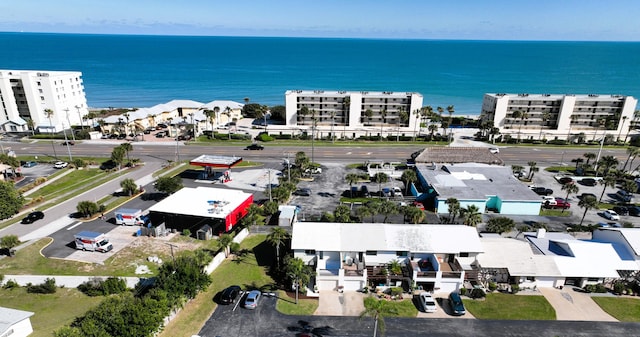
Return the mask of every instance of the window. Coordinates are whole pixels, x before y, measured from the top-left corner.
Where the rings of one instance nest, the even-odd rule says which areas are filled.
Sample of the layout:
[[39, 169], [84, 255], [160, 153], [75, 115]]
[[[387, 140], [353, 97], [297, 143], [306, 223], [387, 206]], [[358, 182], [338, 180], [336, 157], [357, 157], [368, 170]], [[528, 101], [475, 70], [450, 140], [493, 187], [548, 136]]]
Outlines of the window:
[[315, 255], [316, 253], [316, 251], [314, 250], [305, 250], [305, 254], [308, 255]]
[[469, 253], [467, 252], [461, 252], [459, 256], [462, 257], [469, 257]]
[[534, 277], [526, 277], [527, 282], [528, 281], [531, 281], [532, 282], [536, 280], [536, 278]]
[[369, 256], [375, 256], [377, 255], [377, 251], [366, 251], [366, 255]]
[[323, 251], [320, 251], [319, 254], [319, 259], [322, 260], [323, 260]]
[[37, 83], [38, 86], [41, 86], [41, 82], [39, 80]]
[[44, 96], [40, 96], [41, 100], [44, 101], [45, 99], [45, 97]]
[[406, 251], [397, 251], [396, 254], [397, 256], [402, 257], [406, 257], [408, 256], [408, 252]]

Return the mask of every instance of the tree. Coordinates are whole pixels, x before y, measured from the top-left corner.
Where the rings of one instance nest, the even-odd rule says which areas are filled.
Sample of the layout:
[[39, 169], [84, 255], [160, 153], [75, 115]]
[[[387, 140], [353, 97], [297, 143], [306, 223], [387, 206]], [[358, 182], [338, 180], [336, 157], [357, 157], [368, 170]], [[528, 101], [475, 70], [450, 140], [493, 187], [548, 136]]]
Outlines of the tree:
[[598, 206], [598, 202], [594, 197], [590, 196], [586, 196], [582, 198], [578, 204], [578, 206], [584, 209], [584, 212], [579, 225], [582, 226], [585, 217], [588, 210], [595, 208]]
[[280, 247], [285, 245], [286, 241], [291, 237], [290, 233], [285, 230], [284, 228], [280, 227], [276, 227], [271, 230], [271, 233], [266, 236], [266, 241], [273, 246], [276, 250], [276, 262], [279, 267], [280, 264]]
[[[571, 183], [564, 184], [561, 189], [562, 190], [566, 192], [566, 196], [565, 199], [568, 200], [570, 194], [576, 194], [579, 192], [579, 188], [575, 183], [571, 182]], [[565, 208], [564, 209], [563, 207], [561, 212], [564, 212]]]
[[371, 222], [374, 222], [374, 219], [375, 215], [379, 213], [381, 206], [381, 204], [379, 200], [377, 199], [374, 200], [366, 201], [365, 206], [369, 209], [371, 217]]
[[81, 201], [77, 204], [76, 208], [78, 212], [78, 213], [82, 214], [85, 218], [89, 218], [90, 217], [98, 212], [100, 208], [95, 202], [89, 201]]
[[603, 176], [607, 176], [610, 170], [616, 167], [619, 163], [618, 159], [616, 157], [612, 156], [604, 156], [598, 161], [597, 166], [597, 170], [602, 170], [603, 174]]
[[53, 140], [53, 134], [55, 131], [55, 129], [52, 124], [52, 116], [54, 115], [54, 111], [51, 109], [48, 108], [44, 110], [44, 112], [46, 117], [49, 121], [49, 126], [51, 130], [49, 130], [51, 136], [51, 143], [53, 150], [54, 154], [54, 158], [58, 159], [57, 158], [57, 156], [54, 143]]
[[0, 239], [0, 248], [7, 249], [11, 249], [19, 245], [20, 241], [17, 235], [8, 235], [1, 238]]
[[121, 168], [121, 166], [124, 160], [125, 155], [125, 151], [126, 152], [124, 148], [120, 146], [116, 146], [112, 151], [111, 156], [111, 160], [118, 165], [119, 171]]
[[[231, 120], [231, 115], [232, 109], [228, 106], [226, 106], [223, 112], [221, 113], [227, 117], [227, 122], [230, 122]], [[226, 131], [228, 131], [228, 138], [230, 141], [231, 137], [231, 128], [230, 128]]]
[[541, 118], [542, 122], [540, 126], [540, 129], [539, 140], [542, 139], [542, 132], [543, 128], [548, 120], [550, 120], [551, 116], [550, 112], [546, 111], [544, 113], [543, 111]]
[[460, 209], [460, 204], [457, 198], [453, 197], [449, 197], [444, 203], [448, 205], [449, 219], [449, 223], [454, 223], [455, 219], [456, 215], [457, 216]]
[[526, 112], [522, 112], [520, 116], [521, 121], [520, 122], [518, 134], [518, 142], [520, 141], [521, 133], [521, 129], [524, 123], [524, 121], [528, 119], [529, 118], [529, 114]]
[[131, 196], [138, 191], [138, 187], [136, 183], [133, 179], [128, 178], [123, 180], [119, 183], [123, 191], [123, 193], [128, 194], [126, 195]]
[[409, 219], [411, 223], [416, 224], [417, 224], [423, 221], [425, 217], [424, 213], [425, 212], [420, 209], [416, 207], [408, 206], [403, 208], [404, 217]]
[[285, 272], [287, 276], [291, 279], [293, 285], [295, 285], [296, 293], [296, 305], [298, 302], [298, 295], [299, 289], [305, 287], [310, 281], [311, 277], [314, 272], [309, 266], [305, 264], [303, 260], [299, 258], [295, 258], [288, 256], [286, 257], [284, 262], [285, 266]]
[[590, 161], [595, 159], [597, 155], [595, 153], [589, 152], [588, 153], [584, 153], [583, 155], [586, 159], [587, 160], [585, 164], [585, 165], [589, 165]]
[[360, 314], [360, 318], [367, 316], [368, 317], [372, 317], [374, 320], [374, 332], [373, 337], [376, 337], [379, 329], [381, 334], [384, 334], [385, 330], [385, 324], [384, 317], [388, 315], [393, 315], [397, 314], [397, 309], [394, 307], [388, 304], [388, 302], [384, 300], [379, 300], [376, 298], [371, 296], [364, 299], [364, 304], [365, 310]]
[[607, 187], [615, 187], [616, 182], [616, 178], [613, 176], [604, 176], [600, 181], [600, 183], [603, 187], [603, 189], [600, 197], [598, 201], [599, 202], [601, 202], [604, 195]]
[[626, 149], [628, 156], [621, 170], [624, 171], [629, 163], [630, 170], [633, 166], [633, 159], [635, 159], [640, 153], [640, 148], [633, 146], [631, 146]]
[[24, 203], [24, 199], [22, 195], [16, 190], [11, 182], [0, 181], [0, 219], [6, 219], [10, 217], [19, 212]]
[[402, 174], [400, 179], [404, 182], [405, 186], [405, 194], [409, 196], [409, 186], [413, 183], [417, 181], [417, 175], [415, 171], [414, 170], [406, 169]]
[[511, 231], [515, 226], [515, 222], [513, 219], [506, 217], [503, 216], [499, 217], [492, 218], [487, 221], [486, 231], [488, 232], [502, 234], [502, 233]]
[[470, 204], [472, 205], [469, 205], [465, 208], [461, 210], [461, 211], [463, 218], [463, 224], [467, 226], [471, 226], [473, 227], [477, 226], [478, 223], [482, 222], [482, 216], [480, 212], [479, 213], [479, 209], [476, 205]]
[[[256, 222], [260, 219], [261, 209], [257, 204], [253, 203], [247, 208], [247, 214], [244, 216], [243, 221], [247, 227], [249, 225], [255, 226], [259, 223]], [[264, 224], [263, 220], [260, 224], [262, 225]]]
[[351, 212], [349, 207], [345, 205], [338, 205], [334, 211], [334, 218], [336, 222], [348, 223], [351, 222]]
[[380, 111], [381, 118], [380, 129], [380, 138], [378, 139], [382, 140], [383, 136], [383, 127], [386, 122], [387, 111], [388, 110], [384, 109]]
[[265, 215], [273, 215], [277, 213], [278, 212], [278, 208], [279, 206], [277, 202], [273, 201], [268, 201], [264, 203], [263, 207], [263, 211]]
[[373, 215], [369, 207], [365, 206], [361, 206], [356, 209], [356, 213], [362, 223], [364, 223], [367, 216], [371, 216]]
[[[521, 118], [523, 113], [519, 110], [517, 110], [512, 113], [511, 126], [510, 128], [513, 129], [513, 125], [517, 119]], [[519, 135], [518, 138], [519, 140]]]
[[395, 203], [389, 200], [382, 200], [380, 204], [379, 213], [385, 214], [384, 215], [383, 223], [386, 223], [387, 220], [389, 215], [396, 214], [398, 213], [398, 209]]
[[638, 186], [636, 182], [633, 180], [629, 179], [625, 179], [621, 185], [620, 186], [621, 189], [631, 194], [632, 194], [638, 190]]
[[520, 165], [512, 165], [511, 168], [514, 175], [518, 174], [524, 170], [524, 167]]
[[353, 184], [357, 183], [360, 179], [358, 175], [354, 173], [347, 173], [345, 177], [346, 182], [349, 184], [350, 190], [350, 195], [352, 199], [353, 197], [353, 192], [352, 188]]
[[528, 180], [531, 181], [532, 181], [533, 178], [535, 173], [539, 171], [539, 167], [537, 167], [537, 163], [533, 161], [529, 161], [528, 163], [529, 167], [529, 171]]
[[372, 180], [377, 183], [378, 183], [379, 187], [380, 197], [382, 197], [382, 189], [381, 187], [382, 183], [386, 183], [389, 179], [389, 177], [386, 173], [382, 172], [377, 172], [374, 176]]
[[226, 258], [229, 254], [229, 248], [231, 244], [233, 241], [233, 237], [232, 235], [227, 233], [228, 234], [223, 234], [219, 236], [218, 240], [218, 244], [219, 248], [223, 250]]
[[183, 187], [182, 180], [178, 175], [173, 177], [161, 177], [157, 179], [154, 185], [157, 190], [164, 193], [172, 194], [179, 190]]

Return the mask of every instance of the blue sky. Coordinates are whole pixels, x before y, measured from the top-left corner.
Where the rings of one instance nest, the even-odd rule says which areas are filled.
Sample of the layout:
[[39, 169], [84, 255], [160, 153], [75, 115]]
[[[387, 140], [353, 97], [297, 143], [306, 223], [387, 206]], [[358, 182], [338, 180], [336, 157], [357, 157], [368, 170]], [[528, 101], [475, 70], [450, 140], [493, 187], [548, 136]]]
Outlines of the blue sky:
[[383, 0], [327, 0], [323, 1], [287, 0], [108, 0], [22, 0], [16, 1], [2, 0], [0, 4], [0, 32], [47, 32], [70, 33], [237, 36], [276, 36], [437, 39], [554, 40], [635, 41], [640, 40], [640, 0], [530, 0], [450, 0]]

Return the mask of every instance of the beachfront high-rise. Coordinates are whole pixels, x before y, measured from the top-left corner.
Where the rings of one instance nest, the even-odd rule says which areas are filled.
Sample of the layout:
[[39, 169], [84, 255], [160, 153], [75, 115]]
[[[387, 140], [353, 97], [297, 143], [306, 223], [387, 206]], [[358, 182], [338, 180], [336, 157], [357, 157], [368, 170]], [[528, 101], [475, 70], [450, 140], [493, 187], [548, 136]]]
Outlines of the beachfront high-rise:
[[[57, 132], [74, 125], [82, 124], [82, 116], [86, 115], [88, 111], [81, 72], [51, 71], [0, 70], [0, 128], [6, 132], [23, 132], [31, 129], [29, 121], [32, 121], [32, 127], [40, 132], [47, 133]], [[45, 110], [49, 110], [53, 113], [49, 117]]]
[[605, 135], [623, 139], [635, 127], [634, 114], [638, 100], [631, 96], [615, 95], [601, 95], [591, 94], [587, 95], [531, 94], [485, 94], [482, 105], [481, 120], [485, 122], [493, 122], [493, 126], [499, 128], [501, 134], [523, 139], [567, 139], [572, 140], [577, 136], [584, 135], [588, 140], [595, 139], [600, 139]]
[[315, 117], [317, 126], [325, 128], [332, 125], [340, 129], [344, 127], [354, 131], [357, 127], [374, 126], [388, 128], [382, 132], [387, 133], [400, 128], [413, 130], [417, 121], [415, 116], [422, 107], [423, 98], [421, 94], [413, 92], [393, 92], [341, 91], [307, 90], [290, 90], [285, 92], [286, 114], [285, 121], [287, 126], [311, 126]]

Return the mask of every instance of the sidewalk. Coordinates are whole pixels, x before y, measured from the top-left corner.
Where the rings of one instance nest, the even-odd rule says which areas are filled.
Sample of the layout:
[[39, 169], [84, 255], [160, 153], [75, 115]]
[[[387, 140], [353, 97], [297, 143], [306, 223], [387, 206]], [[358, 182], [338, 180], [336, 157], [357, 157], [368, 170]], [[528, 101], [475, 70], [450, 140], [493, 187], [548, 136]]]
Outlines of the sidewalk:
[[616, 322], [617, 320], [602, 310], [591, 298], [590, 294], [575, 291], [570, 287], [566, 287], [561, 290], [553, 288], [538, 288], [547, 300], [553, 307], [556, 313], [556, 320], [579, 321], [603, 321]]

